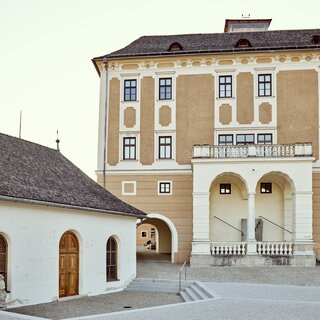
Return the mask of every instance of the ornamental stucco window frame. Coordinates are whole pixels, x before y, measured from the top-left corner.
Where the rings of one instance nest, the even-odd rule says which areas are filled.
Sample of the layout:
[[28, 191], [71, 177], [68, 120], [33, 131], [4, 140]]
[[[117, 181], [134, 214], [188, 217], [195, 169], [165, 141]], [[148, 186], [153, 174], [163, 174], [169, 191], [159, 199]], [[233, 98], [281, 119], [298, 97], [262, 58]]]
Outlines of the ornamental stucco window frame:
[[[156, 75], [154, 79], [155, 79], [154, 83], [155, 95], [155, 102], [158, 103], [162, 103], [166, 102], [168, 103], [173, 102], [175, 101], [176, 93], [176, 89], [175, 91], [176, 85], [176, 79], [175, 75], [176, 71], [156, 71], [155, 74]], [[165, 78], [171, 78], [171, 99], [160, 99], [160, 79], [164, 79]]]
[[123, 101], [137, 101], [137, 79], [124, 79], [123, 92]]
[[[121, 104], [125, 104], [126, 105], [129, 103], [133, 104], [138, 103], [139, 103], [140, 95], [140, 73], [124, 73], [126, 74], [121, 74], [121, 78], [119, 78], [120, 82], [120, 99]], [[136, 95], [135, 100], [126, 100], [125, 97], [125, 85], [126, 81], [132, 81], [134, 80], [136, 81], [136, 85], [135, 90], [136, 88]]]
[[257, 75], [258, 79], [258, 89], [257, 87], [258, 93], [258, 97], [271, 97], [272, 95], [272, 74], [270, 73], [260, 73]]
[[122, 160], [126, 161], [137, 160], [137, 137], [128, 136], [124, 136], [123, 138], [122, 136]]
[[219, 84], [218, 86], [219, 98], [232, 98], [233, 96], [233, 76], [229, 74], [224, 74], [226, 75], [219, 75]]
[[173, 86], [173, 82], [172, 77], [161, 77], [158, 79], [159, 83], [159, 97], [158, 95], [159, 101], [168, 100], [172, 100]]
[[172, 160], [173, 158], [173, 137], [170, 135], [159, 135], [158, 138], [158, 159], [161, 160]]

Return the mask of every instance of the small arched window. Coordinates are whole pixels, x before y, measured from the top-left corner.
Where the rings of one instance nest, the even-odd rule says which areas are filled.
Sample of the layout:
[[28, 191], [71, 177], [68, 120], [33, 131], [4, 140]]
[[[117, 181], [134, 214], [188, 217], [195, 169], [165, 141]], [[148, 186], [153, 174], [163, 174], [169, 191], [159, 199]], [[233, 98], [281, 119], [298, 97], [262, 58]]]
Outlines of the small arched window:
[[239, 48], [252, 47], [252, 46], [249, 40], [245, 39], [239, 39], [235, 46], [237, 48]]
[[1, 273], [4, 277], [5, 284], [5, 288], [7, 291], [7, 262], [8, 252], [7, 248], [8, 248], [6, 239], [0, 234], [0, 275]]
[[178, 42], [174, 42], [172, 43], [171, 43], [168, 49], [168, 51], [179, 51], [183, 50], [183, 49], [182, 45]]
[[118, 252], [117, 243], [114, 237], [110, 237], [107, 242], [106, 249], [106, 280], [109, 281], [113, 281], [118, 280], [117, 270], [118, 268]]

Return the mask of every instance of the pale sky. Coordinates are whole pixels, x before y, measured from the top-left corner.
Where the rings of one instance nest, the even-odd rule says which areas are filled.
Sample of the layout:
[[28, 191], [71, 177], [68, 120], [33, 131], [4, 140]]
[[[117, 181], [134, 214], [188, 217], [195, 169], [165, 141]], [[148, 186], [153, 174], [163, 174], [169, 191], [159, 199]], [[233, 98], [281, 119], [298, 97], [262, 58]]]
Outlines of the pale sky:
[[55, 148], [56, 130], [59, 130], [61, 152], [87, 174], [95, 180], [97, 152], [99, 85], [99, 78], [90, 59], [111, 52], [123, 47], [142, 35], [223, 32], [225, 18], [241, 18], [241, 14], [251, 13], [251, 18], [273, 18], [270, 29], [305, 29], [320, 28], [320, 0], [307, 0], [303, 1], [289, 0], [230, 0], [226, 1], [204, 0], [195, 1], [179, 0], [120, 0], [116, 1], [98, 0], [0, 0], [0, 132], [18, 137], [19, 129], [19, 114], [22, 109], [22, 138], [50, 147]]

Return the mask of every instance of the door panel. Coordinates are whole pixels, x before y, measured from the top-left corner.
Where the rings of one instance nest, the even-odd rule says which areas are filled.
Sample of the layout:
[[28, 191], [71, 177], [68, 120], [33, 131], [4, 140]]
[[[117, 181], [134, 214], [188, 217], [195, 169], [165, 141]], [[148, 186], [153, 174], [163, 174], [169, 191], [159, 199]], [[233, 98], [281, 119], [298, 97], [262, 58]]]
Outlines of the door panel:
[[60, 241], [59, 258], [59, 297], [62, 297], [76, 295], [78, 294], [79, 264], [79, 248], [77, 239], [75, 235], [70, 232], [66, 232], [62, 237]]

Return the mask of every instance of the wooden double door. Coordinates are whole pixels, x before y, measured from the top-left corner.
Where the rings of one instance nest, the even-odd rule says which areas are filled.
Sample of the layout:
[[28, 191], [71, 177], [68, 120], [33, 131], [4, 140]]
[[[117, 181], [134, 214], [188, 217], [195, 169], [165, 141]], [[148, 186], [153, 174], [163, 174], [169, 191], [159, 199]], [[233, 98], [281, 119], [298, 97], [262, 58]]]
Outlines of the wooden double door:
[[77, 238], [72, 232], [65, 232], [61, 238], [59, 246], [59, 297], [64, 297], [69, 296], [78, 295], [79, 291], [79, 246]]

